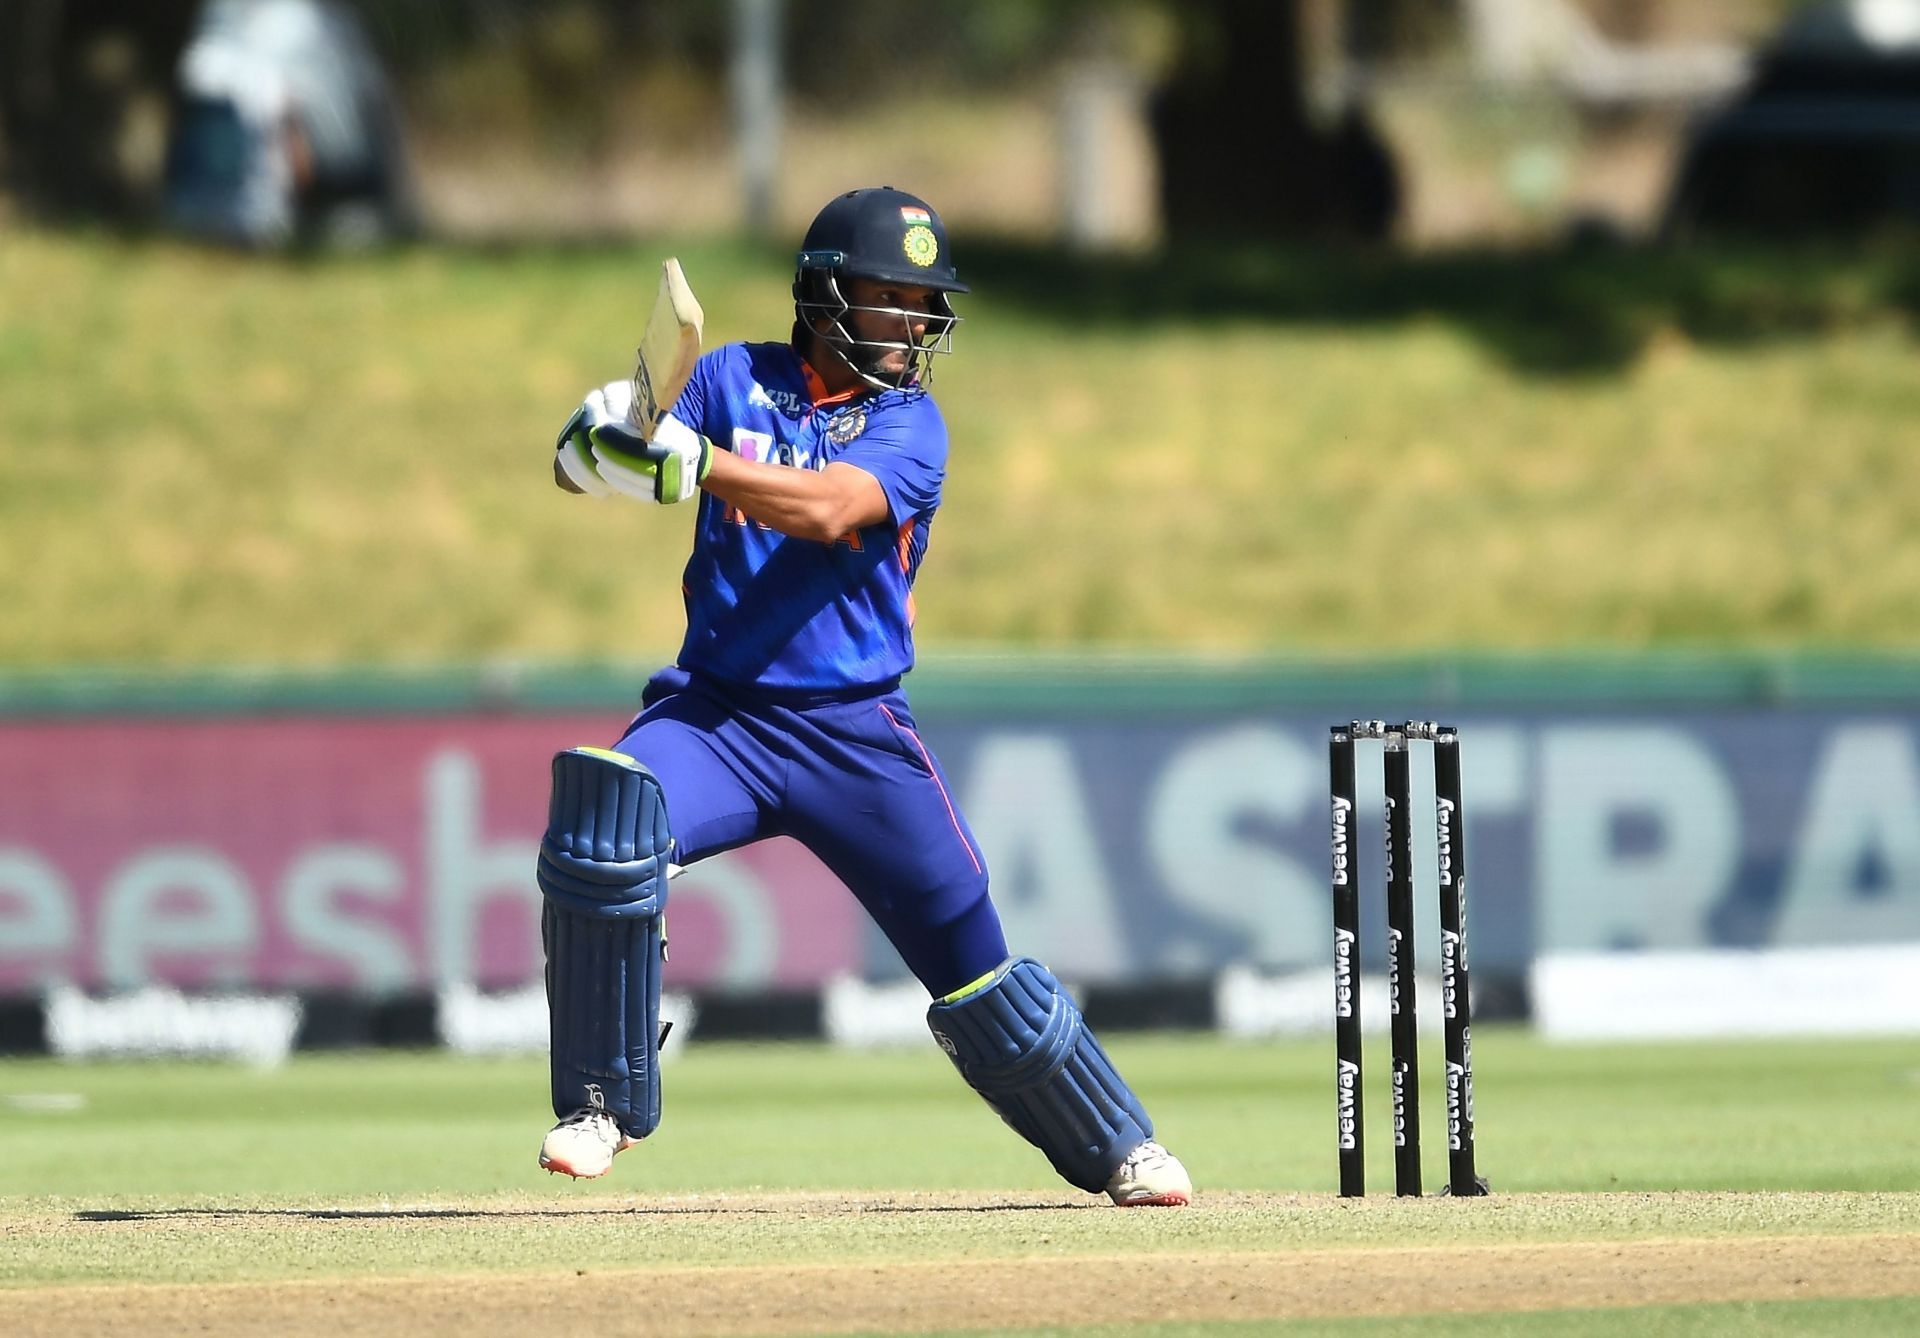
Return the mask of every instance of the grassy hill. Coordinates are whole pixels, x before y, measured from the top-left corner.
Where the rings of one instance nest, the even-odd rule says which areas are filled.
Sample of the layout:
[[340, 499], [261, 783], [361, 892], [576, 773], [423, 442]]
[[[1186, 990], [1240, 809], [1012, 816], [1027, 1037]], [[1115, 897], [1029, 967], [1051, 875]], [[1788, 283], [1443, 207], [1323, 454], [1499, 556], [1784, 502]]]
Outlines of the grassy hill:
[[[1707, 645], [1912, 646], [1920, 622], [1920, 376], [1915, 376], [1920, 260], [1910, 251], [1780, 255], [1605, 252], [1405, 259], [1228, 253], [1095, 262], [961, 238], [961, 269], [977, 290], [935, 386], [954, 436], [952, 476], [919, 589], [922, 645], [1104, 646], [1232, 652]], [[12, 229], [0, 242], [0, 666], [392, 663], [508, 657], [658, 656], [678, 644], [679, 576], [691, 514], [565, 496], [549, 483], [550, 439], [586, 387], [626, 372], [661, 257], [679, 253], [709, 312], [709, 342], [783, 336], [790, 316], [785, 250], [694, 240], [519, 251], [415, 250], [357, 257], [253, 258], [148, 241]]]

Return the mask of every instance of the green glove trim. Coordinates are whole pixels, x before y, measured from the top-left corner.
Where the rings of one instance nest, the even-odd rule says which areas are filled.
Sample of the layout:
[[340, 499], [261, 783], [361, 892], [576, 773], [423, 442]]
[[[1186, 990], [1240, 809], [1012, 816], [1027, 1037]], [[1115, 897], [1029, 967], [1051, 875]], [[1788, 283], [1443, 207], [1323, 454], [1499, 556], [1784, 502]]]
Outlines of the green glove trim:
[[613, 462], [633, 471], [648, 476], [654, 475], [657, 467], [656, 461], [645, 454], [646, 444], [630, 432], [606, 426], [589, 430], [593, 448]]

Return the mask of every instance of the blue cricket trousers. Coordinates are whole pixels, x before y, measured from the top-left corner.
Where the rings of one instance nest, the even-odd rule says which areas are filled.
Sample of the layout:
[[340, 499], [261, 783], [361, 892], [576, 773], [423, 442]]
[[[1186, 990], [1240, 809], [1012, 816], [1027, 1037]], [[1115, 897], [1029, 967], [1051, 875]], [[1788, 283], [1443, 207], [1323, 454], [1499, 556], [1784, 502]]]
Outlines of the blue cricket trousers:
[[920, 737], [903, 693], [896, 685], [861, 694], [765, 694], [671, 667], [652, 677], [643, 696], [643, 709], [616, 746], [648, 767], [661, 782], [678, 863], [687, 863], [761, 839], [784, 834], [804, 844], [851, 890], [931, 995], [941, 997], [993, 970], [1010, 954], [990, 896], [985, 860], [954, 800], [943, 771]]

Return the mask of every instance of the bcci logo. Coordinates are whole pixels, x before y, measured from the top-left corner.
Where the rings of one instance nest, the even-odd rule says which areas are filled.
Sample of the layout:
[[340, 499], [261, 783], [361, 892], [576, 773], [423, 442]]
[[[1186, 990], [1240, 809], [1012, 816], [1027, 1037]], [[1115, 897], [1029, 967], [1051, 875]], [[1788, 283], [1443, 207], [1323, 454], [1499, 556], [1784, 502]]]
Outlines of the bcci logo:
[[827, 430], [828, 439], [835, 445], [845, 445], [863, 433], [867, 424], [865, 409], [856, 408], [839, 415], [832, 419]]
[[938, 258], [938, 242], [931, 228], [923, 224], [915, 224], [907, 229], [903, 238], [903, 250], [908, 259], [915, 265], [921, 267], [931, 266]]

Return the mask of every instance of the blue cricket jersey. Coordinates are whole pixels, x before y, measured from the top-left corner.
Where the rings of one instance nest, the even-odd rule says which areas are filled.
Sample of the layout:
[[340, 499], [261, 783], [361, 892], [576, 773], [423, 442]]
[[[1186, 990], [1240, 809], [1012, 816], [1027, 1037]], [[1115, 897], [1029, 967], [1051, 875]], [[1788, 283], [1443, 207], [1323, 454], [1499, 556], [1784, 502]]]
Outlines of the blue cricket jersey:
[[739, 344], [719, 348], [702, 357], [671, 414], [715, 444], [746, 459], [817, 470], [836, 460], [862, 468], [880, 482], [891, 518], [829, 544], [782, 535], [711, 494], [702, 492], [693, 547], [682, 581], [688, 625], [678, 665], [730, 683], [772, 690], [831, 693], [889, 684], [913, 666], [911, 591], [940, 499], [948, 447], [945, 423], [932, 398], [920, 390], [854, 391], [829, 398], [819, 378], [789, 343]]

